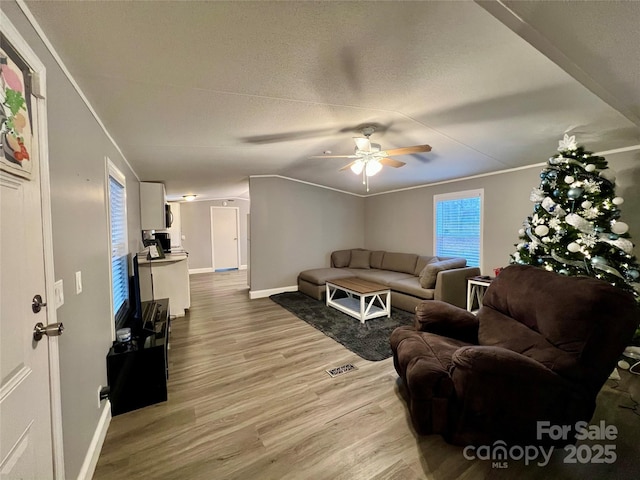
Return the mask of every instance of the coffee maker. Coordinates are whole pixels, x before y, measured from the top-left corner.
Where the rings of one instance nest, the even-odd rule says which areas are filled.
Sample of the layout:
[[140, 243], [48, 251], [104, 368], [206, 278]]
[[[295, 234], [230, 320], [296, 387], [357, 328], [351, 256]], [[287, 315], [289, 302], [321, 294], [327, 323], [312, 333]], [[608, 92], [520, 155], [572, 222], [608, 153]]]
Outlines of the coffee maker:
[[171, 243], [170, 234], [166, 232], [156, 232], [155, 231], [154, 236], [156, 240], [159, 244], [164, 252], [170, 252], [171, 250]]

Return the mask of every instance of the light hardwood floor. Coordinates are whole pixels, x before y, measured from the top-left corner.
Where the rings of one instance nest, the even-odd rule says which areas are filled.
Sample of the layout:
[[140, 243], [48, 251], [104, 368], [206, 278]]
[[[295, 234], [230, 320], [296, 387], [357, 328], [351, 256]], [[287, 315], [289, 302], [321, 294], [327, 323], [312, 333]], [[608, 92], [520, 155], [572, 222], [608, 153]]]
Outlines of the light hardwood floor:
[[[593, 422], [602, 417], [609, 423], [626, 423], [636, 435], [617, 440], [618, 462], [613, 465], [563, 465], [564, 452], [556, 452], [550, 466], [543, 468], [510, 460], [507, 469], [492, 468], [491, 461], [465, 460], [460, 447], [448, 445], [437, 435], [418, 437], [412, 430], [391, 358], [380, 362], [367, 362], [268, 299], [249, 300], [245, 271], [191, 275], [192, 306], [185, 317], [173, 320], [170, 355], [169, 401], [112, 418], [93, 479], [207, 479], [328, 479], [333, 480], [531, 478], [628, 478], [638, 472], [639, 418], [632, 409], [619, 406], [634, 406], [628, 394], [610, 386]], [[331, 379], [325, 369], [352, 362], [359, 370]]]

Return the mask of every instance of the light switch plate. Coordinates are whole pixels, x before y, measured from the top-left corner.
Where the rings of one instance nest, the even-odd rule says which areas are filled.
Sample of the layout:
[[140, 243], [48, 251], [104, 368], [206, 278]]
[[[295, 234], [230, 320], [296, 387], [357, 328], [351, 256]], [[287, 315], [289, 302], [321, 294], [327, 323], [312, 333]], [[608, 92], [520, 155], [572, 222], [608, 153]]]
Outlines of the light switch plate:
[[64, 298], [63, 281], [61, 278], [60, 280], [56, 281], [54, 285], [55, 308], [57, 309], [58, 308], [64, 304]]
[[75, 271], [76, 289], [76, 294], [78, 294], [82, 293], [82, 278], [81, 271], [77, 271], [76, 273]]

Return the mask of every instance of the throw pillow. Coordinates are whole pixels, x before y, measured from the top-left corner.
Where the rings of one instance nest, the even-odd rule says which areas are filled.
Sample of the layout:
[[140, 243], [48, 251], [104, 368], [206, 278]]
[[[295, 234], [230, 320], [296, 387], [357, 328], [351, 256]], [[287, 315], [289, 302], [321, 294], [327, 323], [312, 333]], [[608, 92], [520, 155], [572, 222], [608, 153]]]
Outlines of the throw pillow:
[[351, 260], [350, 258], [349, 268], [364, 269], [370, 269], [370, 258], [371, 252], [367, 250], [353, 250], [351, 254]]
[[351, 250], [340, 250], [334, 251], [331, 255], [332, 265], [333, 267], [340, 268], [347, 267], [349, 264], [351, 256]]
[[455, 258], [447, 260], [443, 260], [436, 262], [432, 262], [426, 265], [420, 274], [420, 284], [422, 288], [429, 289], [435, 288], [436, 281], [438, 273], [441, 271], [457, 268], [461, 268], [466, 266], [466, 259], [462, 258]]
[[419, 277], [422, 271], [427, 264], [439, 261], [441, 260], [436, 256], [419, 256], [418, 259], [414, 273], [415, 276]]
[[376, 269], [380, 269], [381, 267], [385, 251], [373, 251], [371, 252], [370, 261], [370, 267]]

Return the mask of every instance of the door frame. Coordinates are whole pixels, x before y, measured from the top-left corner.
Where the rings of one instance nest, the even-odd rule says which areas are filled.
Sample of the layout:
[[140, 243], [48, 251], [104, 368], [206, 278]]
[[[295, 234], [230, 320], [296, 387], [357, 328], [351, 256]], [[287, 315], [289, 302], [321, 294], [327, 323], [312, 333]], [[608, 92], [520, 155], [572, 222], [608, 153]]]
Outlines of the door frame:
[[[47, 316], [47, 324], [57, 323], [57, 316], [54, 289], [55, 278], [54, 267], [50, 180], [49, 170], [46, 89], [46, 68], [3, 11], [0, 11], [0, 23], [2, 31], [7, 39], [20, 54], [33, 71], [33, 93], [36, 98], [34, 107], [38, 110], [37, 121], [37, 137], [39, 157], [40, 191], [41, 198], [43, 249], [45, 284], [45, 295], [49, 306], [46, 310]], [[52, 441], [52, 452], [54, 472], [54, 478], [58, 480], [65, 480], [64, 463], [61, 396], [58, 337], [47, 337], [48, 347], [50, 402]]]
[[215, 262], [215, 248], [214, 225], [214, 215], [215, 209], [235, 210], [236, 232], [236, 245], [237, 267], [239, 271], [241, 264], [240, 234], [239, 207], [211, 206], [210, 209], [210, 218], [211, 240], [211, 255], [212, 271], [215, 272], [216, 271]]

